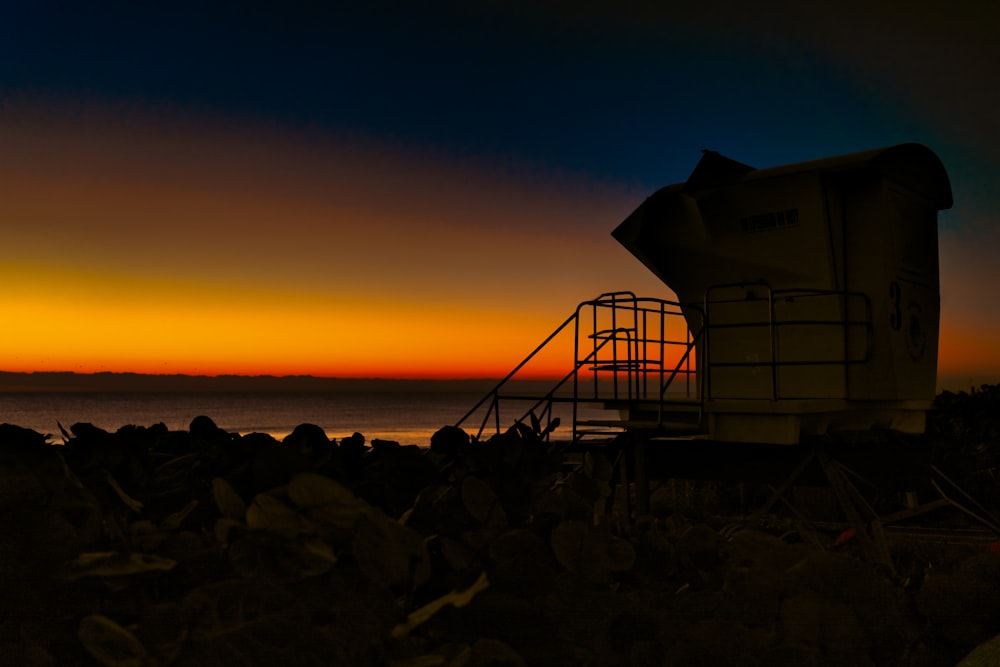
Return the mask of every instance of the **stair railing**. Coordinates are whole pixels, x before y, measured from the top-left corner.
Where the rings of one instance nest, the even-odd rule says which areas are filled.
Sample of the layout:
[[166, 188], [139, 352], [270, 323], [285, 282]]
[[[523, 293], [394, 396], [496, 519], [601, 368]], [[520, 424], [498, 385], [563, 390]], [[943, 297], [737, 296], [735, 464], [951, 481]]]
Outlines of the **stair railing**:
[[[530, 420], [532, 428], [548, 437], [553, 428], [554, 403], [570, 402], [572, 410], [572, 442], [580, 440], [578, 407], [583, 403], [599, 403], [603, 401], [621, 401], [648, 400], [651, 393], [661, 405], [660, 416], [667, 392], [677, 375], [685, 375], [690, 398], [690, 377], [697, 371], [691, 369], [691, 352], [701, 335], [692, 336], [684, 325], [686, 341], [668, 340], [666, 325], [667, 317], [682, 317], [679, 303], [651, 298], [639, 298], [633, 292], [606, 292], [594, 299], [580, 303], [571, 315], [464, 415], [455, 425], [460, 426], [486, 406], [486, 412], [474, 436], [479, 440], [492, 418], [496, 434], [502, 430], [501, 400], [530, 402], [530, 406], [513, 423], [523, 423]], [[573, 336], [573, 362], [570, 370], [541, 396], [522, 396], [501, 393], [521, 371], [558, 337], [571, 329]], [[665, 362], [667, 346], [682, 345], [686, 348], [669, 372]], [[585, 391], [581, 371], [591, 372], [593, 383], [590, 392]], [[602, 376], [610, 375], [610, 395], [602, 395]], [[649, 317], [655, 315], [660, 324], [650, 332]], [[569, 398], [561, 393], [570, 382], [573, 389]], [[580, 328], [585, 319], [590, 326], [588, 334]], [[650, 389], [651, 376], [657, 379], [654, 391]], [[589, 339], [590, 343], [584, 349], [582, 342]], [[583, 317], [588, 308], [590, 317]]]

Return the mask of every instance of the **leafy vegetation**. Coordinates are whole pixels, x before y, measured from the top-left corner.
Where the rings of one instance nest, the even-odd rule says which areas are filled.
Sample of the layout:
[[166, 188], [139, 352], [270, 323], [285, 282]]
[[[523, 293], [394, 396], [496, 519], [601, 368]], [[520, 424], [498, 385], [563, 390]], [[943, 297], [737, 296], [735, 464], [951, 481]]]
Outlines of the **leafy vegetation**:
[[[948, 569], [904, 581], [852, 556], [845, 544], [796, 527], [724, 526], [654, 501], [650, 515], [628, 518], [616, 512], [613, 465], [602, 454], [591, 453], [575, 468], [537, 430], [521, 425], [483, 443], [450, 426], [439, 430], [428, 449], [382, 441], [366, 443], [360, 434], [333, 443], [317, 426], [303, 425], [281, 442], [262, 434], [234, 436], [200, 416], [186, 432], [169, 431], [163, 426], [126, 426], [114, 433], [75, 423], [59, 443], [17, 426], [0, 425], [1, 580], [6, 612], [0, 618], [0, 663], [30, 665], [85, 664], [124, 667], [298, 664], [424, 666], [540, 665], [949, 664], [1000, 631], [1000, 555], [987, 550]], [[997, 388], [985, 387], [974, 395], [941, 395], [928, 428], [946, 468], [986, 490], [997, 468]]]

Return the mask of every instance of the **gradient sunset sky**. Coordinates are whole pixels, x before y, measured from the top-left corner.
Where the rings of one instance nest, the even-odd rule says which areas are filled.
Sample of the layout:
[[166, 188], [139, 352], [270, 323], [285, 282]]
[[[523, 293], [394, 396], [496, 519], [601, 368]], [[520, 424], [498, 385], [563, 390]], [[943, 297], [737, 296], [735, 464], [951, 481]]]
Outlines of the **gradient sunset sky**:
[[939, 374], [945, 387], [1000, 381], [1000, 227], [999, 12], [980, 3], [834, 1], [758, 3], [499, 2], [374, 2], [31, 3], [0, 9], [0, 308], [0, 370], [421, 377], [501, 377], [584, 300], [613, 289], [669, 298], [671, 293], [609, 235], [656, 188], [685, 180], [706, 147], [758, 168], [915, 141], [939, 154], [951, 178], [955, 206], [939, 215], [942, 304]]

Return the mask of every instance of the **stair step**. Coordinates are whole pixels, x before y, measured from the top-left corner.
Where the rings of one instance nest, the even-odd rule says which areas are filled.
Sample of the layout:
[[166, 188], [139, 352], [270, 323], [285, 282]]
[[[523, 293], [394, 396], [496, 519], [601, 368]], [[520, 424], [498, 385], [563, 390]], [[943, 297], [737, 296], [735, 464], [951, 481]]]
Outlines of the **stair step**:
[[678, 429], [691, 430], [699, 428], [699, 424], [693, 422], [681, 421], [634, 420], [601, 420], [583, 420], [577, 422], [577, 426], [603, 426], [607, 427], [612, 426], [624, 428], [644, 428], [648, 429], [663, 428], [671, 430]]

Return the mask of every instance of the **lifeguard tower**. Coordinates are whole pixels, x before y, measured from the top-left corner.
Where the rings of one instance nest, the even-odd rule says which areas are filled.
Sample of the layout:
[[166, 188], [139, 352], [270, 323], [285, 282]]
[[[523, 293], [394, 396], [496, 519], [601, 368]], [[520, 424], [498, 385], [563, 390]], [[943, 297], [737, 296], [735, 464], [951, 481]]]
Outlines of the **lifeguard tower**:
[[[760, 170], [706, 150], [686, 181], [658, 189], [611, 233], [676, 294], [676, 302], [617, 291], [580, 304], [572, 315], [458, 424], [486, 405], [484, 427], [492, 417], [499, 433], [501, 400], [528, 400], [528, 410], [515, 420], [548, 439], [556, 407], [571, 405], [572, 440], [563, 452], [583, 452], [583, 471], [592, 448], [605, 448], [621, 476], [627, 516], [633, 491], [640, 513], [648, 512], [650, 478], [682, 482], [686, 501], [692, 502], [690, 481], [736, 482], [742, 508], [747, 490], [768, 497], [747, 519], [757, 520], [783, 502], [799, 521], [812, 520], [837, 529], [851, 527], [865, 556], [893, 569], [885, 527], [906, 531], [905, 522], [949, 506], [989, 529], [989, 540], [1000, 534], [1000, 522], [931, 462], [927, 440], [897, 435], [924, 433], [926, 413], [935, 397], [939, 317], [938, 212], [953, 205], [949, 181], [940, 159], [926, 147], [913, 143]], [[575, 356], [569, 374], [541, 398], [509, 392], [518, 373], [544, 348], [569, 331]], [[616, 416], [599, 418], [581, 408], [595, 405]], [[863, 478], [866, 495], [853, 482]]]
[[676, 293], [691, 331], [701, 333], [695, 344], [697, 373], [710, 438], [722, 441], [797, 443], [801, 436], [837, 430], [890, 429], [911, 433], [924, 432], [924, 415], [935, 395], [939, 314], [937, 212], [953, 205], [949, 182], [940, 160], [925, 146], [908, 144], [768, 169], [755, 169], [707, 150], [687, 181], [657, 190], [612, 235]]
[[[491, 399], [484, 424], [493, 417], [500, 428], [499, 402], [521, 368], [562, 331], [574, 331], [574, 360], [568, 376], [525, 414], [551, 416], [554, 403], [572, 403], [573, 441], [607, 431], [592, 426], [640, 430], [655, 437], [683, 437], [733, 443], [797, 444], [806, 437], [840, 431], [889, 430], [920, 434], [936, 388], [939, 311], [937, 212], [953, 205], [949, 181], [939, 157], [921, 144], [901, 145], [760, 170], [706, 150], [687, 180], [656, 191], [611, 233], [678, 296], [676, 301], [637, 297], [629, 293], [610, 293], [585, 303], [460, 423]], [[587, 401], [618, 412], [614, 419], [582, 418], [579, 406]]]

